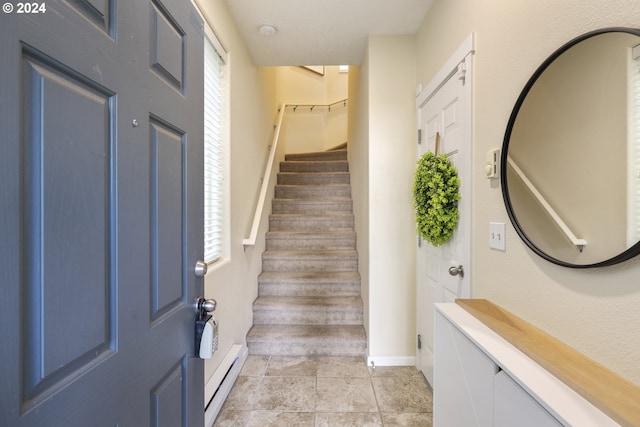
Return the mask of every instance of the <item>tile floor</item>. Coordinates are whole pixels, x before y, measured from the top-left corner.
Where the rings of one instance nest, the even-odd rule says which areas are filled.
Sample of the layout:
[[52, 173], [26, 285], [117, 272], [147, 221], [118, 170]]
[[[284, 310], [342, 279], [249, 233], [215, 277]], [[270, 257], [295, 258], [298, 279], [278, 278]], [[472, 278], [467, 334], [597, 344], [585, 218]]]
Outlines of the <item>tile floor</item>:
[[301, 357], [249, 356], [213, 427], [240, 426], [340, 426], [401, 426], [432, 427], [432, 392], [423, 375], [414, 367], [367, 367], [363, 357]]

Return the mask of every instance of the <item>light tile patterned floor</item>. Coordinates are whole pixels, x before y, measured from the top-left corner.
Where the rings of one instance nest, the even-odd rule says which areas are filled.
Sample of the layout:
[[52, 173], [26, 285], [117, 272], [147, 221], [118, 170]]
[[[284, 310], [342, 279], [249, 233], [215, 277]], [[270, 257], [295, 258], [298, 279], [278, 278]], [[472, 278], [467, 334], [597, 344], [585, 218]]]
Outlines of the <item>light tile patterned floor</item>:
[[360, 357], [301, 357], [249, 356], [213, 427], [242, 426], [280, 426], [341, 427], [350, 426], [375, 427], [379, 426], [432, 427], [432, 392], [422, 374], [413, 367], [367, 367], [364, 359]]

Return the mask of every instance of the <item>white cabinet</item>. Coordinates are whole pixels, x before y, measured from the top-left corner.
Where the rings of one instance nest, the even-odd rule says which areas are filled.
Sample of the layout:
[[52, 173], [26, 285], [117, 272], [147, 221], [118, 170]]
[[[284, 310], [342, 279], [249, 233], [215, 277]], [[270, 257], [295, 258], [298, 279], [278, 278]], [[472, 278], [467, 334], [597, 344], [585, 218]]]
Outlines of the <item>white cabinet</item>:
[[503, 371], [501, 371], [494, 376], [494, 388], [493, 392], [494, 400], [494, 427], [555, 427], [563, 425], [552, 416], [509, 376]]
[[483, 352], [446, 319], [440, 313], [436, 313], [435, 324], [436, 329], [434, 343], [435, 355], [434, 364], [435, 368], [434, 373], [434, 399], [434, 425], [443, 427], [476, 426], [493, 426], [493, 379], [498, 370], [498, 366]]
[[521, 427], [572, 426], [589, 427], [620, 426], [581, 396], [458, 305], [454, 303], [436, 304], [434, 348], [434, 427], [490, 427]]

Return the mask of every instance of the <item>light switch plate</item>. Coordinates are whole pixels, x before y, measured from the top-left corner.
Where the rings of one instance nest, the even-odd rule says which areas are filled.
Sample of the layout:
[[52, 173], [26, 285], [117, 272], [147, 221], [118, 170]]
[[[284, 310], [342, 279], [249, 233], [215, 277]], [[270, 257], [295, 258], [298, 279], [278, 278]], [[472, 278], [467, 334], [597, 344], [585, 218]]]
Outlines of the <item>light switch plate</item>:
[[506, 244], [505, 237], [506, 223], [490, 222], [489, 225], [489, 247], [497, 250], [506, 251]]

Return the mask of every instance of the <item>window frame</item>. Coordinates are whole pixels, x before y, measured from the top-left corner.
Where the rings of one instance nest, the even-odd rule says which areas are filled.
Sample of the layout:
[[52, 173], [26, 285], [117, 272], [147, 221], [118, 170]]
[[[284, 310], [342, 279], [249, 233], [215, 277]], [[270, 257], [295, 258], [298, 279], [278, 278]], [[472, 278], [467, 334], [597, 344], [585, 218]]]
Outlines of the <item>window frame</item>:
[[[208, 42], [221, 61], [224, 67], [221, 88], [223, 99], [219, 105], [222, 109], [220, 145], [220, 165], [222, 169], [222, 176], [219, 188], [221, 193], [220, 198], [218, 224], [220, 228], [217, 249], [213, 254], [205, 252], [204, 260], [210, 268], [220, 265], [226, 260], [230, 259], [230, 171], [229, 163], [230, 155], [230, 89], [229, 75], [230, 63], [229, 55], [205, 19], [204, 26], [204, 47], [205, 63], [207, 59]], [[203, 236], [203, 243], [207, 252], [206, 244], [207, 237], [206, 224], [207, 207], [205, 203], [204, 212], [205, 230]], [[206, 103], [203, 109], [206, 123], [207, 118]], [[205, 180], [204, 190], [206, 195], [208, 188]], [[203, 164], [208, 157], [203, 152]], [[207, 165], [204, 165], [206, 175]], [[205, 201], [205, 195], [203, 195], [203, 204]], [[205, 145], [208, 143], [205, 137]]]

